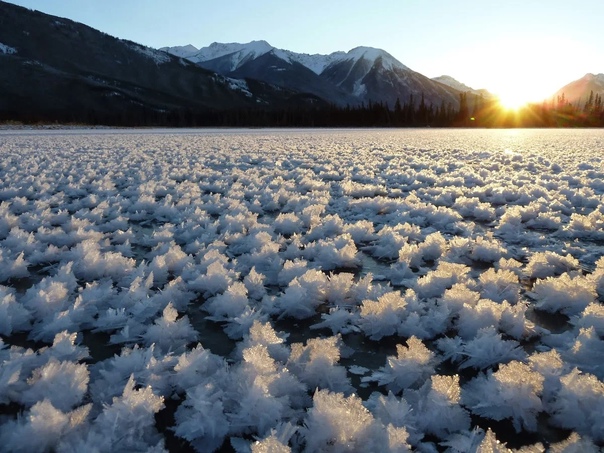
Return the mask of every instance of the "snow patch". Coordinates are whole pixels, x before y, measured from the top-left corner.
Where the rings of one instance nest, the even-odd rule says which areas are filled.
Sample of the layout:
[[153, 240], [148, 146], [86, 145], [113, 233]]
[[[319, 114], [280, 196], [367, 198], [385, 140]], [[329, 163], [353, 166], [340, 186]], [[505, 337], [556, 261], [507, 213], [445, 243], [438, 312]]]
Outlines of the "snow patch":
[[16, 49], [2, 43], [0, 43], [0, 53], [10, 55], [18, 53]]

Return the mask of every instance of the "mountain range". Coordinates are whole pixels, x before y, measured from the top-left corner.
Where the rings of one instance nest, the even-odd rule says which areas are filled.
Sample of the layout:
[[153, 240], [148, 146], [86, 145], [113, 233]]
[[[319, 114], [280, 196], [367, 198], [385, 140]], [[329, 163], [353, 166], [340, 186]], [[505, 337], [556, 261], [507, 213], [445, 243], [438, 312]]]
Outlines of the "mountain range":
[[459, 88], [451, 84], [452, 77], [444, 81], [430, 79], [423, 75], [410, 69], [384, 50], [367, 47], [358, 47], [346, 52], [335, 52], [328, 55], [308, 55], [275, 48], [265, 41], [254, 41], [246, 44], [234, 43], [214, 43], [207, 47], [198, 49], [191, 45], [179, 47], [166, 47], [161, 49], [173, 55], [184, 58], [206, 69], [214, 71], [226, 77], [262, 80], [270, 84], [303, 92], [311, 93], [329, 102], [340, 106], [367, 103], [383, 103], [392, 108], [398, 98], [402, 102], [408, 102], [411, 98], [416, 105], [420, 102], [423, 94], [426, 105], [430, 103], [437, 106], [443, 103], [457, 105], [459, 101]]
[[[335, 52], [328, 55], [309, 55], [276, 48], [265, 41], [253, 41], [249, 43], [215, 43], [200, 49], [191, 45], [154, 49], [129, 41], [116, 38], [80, 23], [30, 10], [0, 0], [0, 121], [13, 119], [100, 122], [108, 120], [118, 124], [129, 117], [148, 117], [233, 111], [301, 109], [334, 106], [339, 108], [378, 104], [393, 108], [397, 103], [441, 107], [457, 109], [463, 92], [489, 97], [487, 90], [475, 90], [447, 75], [431, 79], [409, 68], [384, 50], [367, 47], [357, 47], [347, 52]], [[588, 75], [561, 88], [569, 102], [580, 102], [589, 96], [589, 92], [604, 94], [604, 74]]]

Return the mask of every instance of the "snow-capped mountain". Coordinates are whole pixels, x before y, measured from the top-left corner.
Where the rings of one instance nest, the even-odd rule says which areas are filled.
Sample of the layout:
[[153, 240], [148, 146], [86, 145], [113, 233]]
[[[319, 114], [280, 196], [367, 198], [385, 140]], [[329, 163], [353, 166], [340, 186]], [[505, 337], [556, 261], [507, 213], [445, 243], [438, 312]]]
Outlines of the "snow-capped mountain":
[[344, 54], [341, 55], [324, 68], [321, 74], [338, 86], [345, 87], [350, 91], [357, 96], [361, 96], [366, 92], [367, 88], [364, 79], [377, 64], [383, 71], [396, 71], [394, 70], [408, 71], [409, 69], [385, 51], [378, 49], [367, 47], [357, 47]]
[[458, 91], [434, 82], [422, 75], [410, 69], [384, 50], [368, 47], [357, 47], [347, 52], [340, 51], [325, 55], [316, 54], [310, 55], [275, 48], [265, 41], [253, 41], [247, 44], [233, 43], [214, 43], [195, 52], [190, 53], [193, 46], [162, 48], [167, 52], [181, 56], [203, 67], [229, 77], [246, 78], [253, 78], [283, 87], [313, 94], [340, 105], [380, 102], [393, 106], [398, 97], [403, 103], [411, 99], [418, 104], [423, 93], [426, 102], [440, 105], [443, 101], [456, 106], [458, 99]]
[[[253, 41], [247, 44], [231, 43], [220, 43], [214, 42], [209, 46], [201, 49], [197, 49], [191, 45], [180, 47], [162, 48], [159, 49], [180, 56], [200, 65], [205, 67], [210, 66], [219, 66], [221, 73], [231, 72], [237, 69], [246, 62], [261, 56], [274, 49], [265, 41]], [[207, 61], [213, 61], [215, 64], [204, 65]]]
[[411, 101], [417, 105], [423, 96], [426, 103], [438, 106], [444, 102], [456, 105], [458, 101], [458, 91], [437, 83], [407, 67], [383, 50], [365, 47], [356, 47], [329, 65], [321, 72], [321, 77], [353, 96], [361, 102], [380, 102], [393, 106], [398, 98], [402, 103]]
[[604, 95], [604, 73], [596, 74], [588, 73], [583, 77], [568, 84], [558, 90], [554, 95], [554, 97], [561, 96], [563, 93], [566, 100], [571, 103], [583, 103], [588, 100], [591, 92], [593, 91], [594, 95], [597, 94]]
[[[207, 63], [214, 60], [219, 59], [223, 65], [233, 71], [251, 59], [260, 57], [260, 56], [270, 52], [287, 62], [294, 63], [299, 63], [308, 68], [317, 74], [321, 74], [325, 67], [346, 55], [346, 52], [337, 52], [327, 55], [316, 54], [312, 55], [301, 53], [297, 53], [286, 50], [276, 48], [272, 46], [264, 40], [250, 42], [246, 44], [236, 43], [219, 43], [215, 42], [206, 47], [199, 49], [192, 45], [169, 47], [164, 47], [160, 49], [174, 55], [182, 57], [199, 64]], [[229, 64], [225, 64], [228, 60]]]
[[[337, 59], [343, 52], [327, 55], [308, 55], [275, 48], [265, 41], [253, 41], [247, 44], [233, 43], [213, 43], [209, 46], [202, 48], [186, 57], [190, 61], [204, 68], [232, 78], [251, 78], [303, 93], [310, 93], [329, 101], [341, 105], [357, 102], [351, 96], [321, 79], [320, 74], [325, 67]], [[161, 49], [171, 53], [185, 54], [194, 46], [174, 47]]]

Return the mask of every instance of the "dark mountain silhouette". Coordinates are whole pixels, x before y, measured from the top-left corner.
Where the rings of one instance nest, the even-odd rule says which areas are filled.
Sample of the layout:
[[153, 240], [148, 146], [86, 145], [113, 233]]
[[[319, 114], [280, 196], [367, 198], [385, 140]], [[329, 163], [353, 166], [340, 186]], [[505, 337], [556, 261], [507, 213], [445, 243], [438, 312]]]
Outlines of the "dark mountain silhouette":
[[88, 122], [103, 118], [126, 118], [131, 115], [146, 115], [163, 114], [167, 111], [186, 110], [209, 112], [216, 110], [251, 108], [268, 105], [278, 107], [317, 102], [316, 98], [300, 96], [298, 92], [274, 87], [260, 81], [232, 80], [175, 56], [128, 41], [117, 39], [80, 23], [30, 10], [4, 2], [0, 4], [0, 119], [54, 118], [61, 121], [83, 120]]

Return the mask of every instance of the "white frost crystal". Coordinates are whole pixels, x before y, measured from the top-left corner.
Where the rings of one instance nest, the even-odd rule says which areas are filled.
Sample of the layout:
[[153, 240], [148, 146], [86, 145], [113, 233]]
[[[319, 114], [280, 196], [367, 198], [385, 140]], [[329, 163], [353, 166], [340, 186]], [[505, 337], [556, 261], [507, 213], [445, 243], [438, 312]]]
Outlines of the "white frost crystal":
[[537, 415], [543, 409], [540, 397], [543, 390], [544, 377], [539, 373], [531, 370], [529, 366], [517, 361], [513, 361], [500, 366], [498, 371], [480, 375], [464, 386], [462, 394], [462, 403], [477, 415], [495, 420], [511, 419], [516, 431], [524, 429], [535, 432], [537, 428]]
[[430, 375], [434, 373], [435, 357], [433, 353], [424, 345], [422, 341], [414, 337], [407, 339], [407, 346], [397, 344], [397, 356], [388, 356], [386, 365], [377, 370], [369, 377], [363, 378], [363, 381], [376, 381], [378, 385], [385, 386], [390, 391], [397, 393], [404, 389], [423, 383]]

